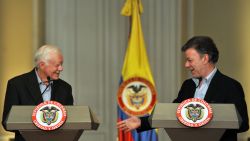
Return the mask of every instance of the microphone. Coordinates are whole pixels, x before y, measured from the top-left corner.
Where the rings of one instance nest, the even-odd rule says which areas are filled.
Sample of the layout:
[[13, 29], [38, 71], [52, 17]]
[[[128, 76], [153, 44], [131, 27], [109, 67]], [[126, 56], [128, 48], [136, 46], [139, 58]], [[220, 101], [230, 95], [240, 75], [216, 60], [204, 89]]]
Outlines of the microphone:
[[47, 78], [48, 84], [51, 80], [52, 81], [50, 77], [48, 75]]
[[199, 77], [198, 80], [199, 81], [197, 86], [195, 87], [197, 88], [201, 85], [202, 79], [202, 77]]
[[[50, 82], [52, 81], [50, 77], [48, 75], [47, 80], [48, 81], [44, 81], [48, 83], [48, 84], [44, 90], [41, 94], [42, 96], [44, 94], [47, 89], [51, 86], [51, 83]], [[44, 83], [44, 82], [43, 81], [43, 83]]]

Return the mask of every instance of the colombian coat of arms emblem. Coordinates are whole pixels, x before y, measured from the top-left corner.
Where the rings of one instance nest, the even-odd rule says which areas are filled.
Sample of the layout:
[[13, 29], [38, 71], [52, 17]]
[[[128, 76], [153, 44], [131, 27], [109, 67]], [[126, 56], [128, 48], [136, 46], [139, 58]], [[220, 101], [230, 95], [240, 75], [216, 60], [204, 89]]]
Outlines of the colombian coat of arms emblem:
[[148, 81], [147, 80], [140, 77], [133, 77], [123, 82], [120, 87], [118, 91], [118, 104], [123, 111], [129, 115], [139, 116], [143, 116], [151, 112], [156, 102], [156, 92], [154, 86]]
[[59, 103], [55, 101], [46, 101], [42, 103], [35, 107], [32, 114], [32, 120], [35, 125], [39, 128], [43, 130], [54, 130], [62, 126], [66, 119], [66, 111], [64, 107], [64, 106]]
[[206, 124], [212, 119], [212, 115], [213, 115], [211, 106], [205, 101], [201, 99], [195, 98], [191, 98], [186, 100], [185, 100], [181, 103], [179, 105], [177, 109], [177, 113], [176, 114], [179, 121], [183, 124], [190, 127], [200, 127]]

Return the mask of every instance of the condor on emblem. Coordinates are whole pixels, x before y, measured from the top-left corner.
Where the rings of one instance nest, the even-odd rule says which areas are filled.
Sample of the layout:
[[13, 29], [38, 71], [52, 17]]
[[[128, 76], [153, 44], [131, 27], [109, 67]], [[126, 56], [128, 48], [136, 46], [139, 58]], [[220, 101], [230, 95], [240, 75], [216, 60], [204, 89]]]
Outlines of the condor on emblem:
[[212, 109], [210, 105], [205, 101], [201, 99], [195, 98], [192, 98], [185, 100], [181, 103], [179, 105], [177, 109], [177, 113], [176, 114], [179, 121], [183, 124], [190, 127], [200, 127], [208, 123], [212, 118]]
[[43, 130], [54, 130], [62, 126], [66, 119], [66, 111], [64, 107], [64, 106], [59, 103], [55, 101], [46, 101], [42, 103], [41, 102], [38, 106], [37, 105], [33, 111], [32, 118], [33, 123], [39, 128]]
[[141, 116], [148, 114], [153, 108], [156, 102], [156, 92], [154, 86], [147, 80], [143, 78], [139, 77], [133, 77], [123, 82], [119, 88], [117, 96], [118, 100], [118, 104], [123, 111], [128, 115]]

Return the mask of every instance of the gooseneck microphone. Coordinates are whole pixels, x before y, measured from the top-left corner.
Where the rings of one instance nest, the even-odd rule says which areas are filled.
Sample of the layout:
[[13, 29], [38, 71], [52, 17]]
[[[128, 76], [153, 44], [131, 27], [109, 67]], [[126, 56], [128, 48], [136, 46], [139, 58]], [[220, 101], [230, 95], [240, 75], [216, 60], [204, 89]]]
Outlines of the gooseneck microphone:
[[201, 85], [202, 79], [202, 77], [199, 77], [198, 80], [199, 81], [197, 86], [195, 87], [197, 88]]
[[48, 83], [48, 84], [44, 90], [41, 94], [42, 96], [44, 94], [47, 89], [51, 86], [51, 82], [54, 80], [51, 80], [51, 79], [48, 75], [47, 79], [48, 80], [42, 83]]

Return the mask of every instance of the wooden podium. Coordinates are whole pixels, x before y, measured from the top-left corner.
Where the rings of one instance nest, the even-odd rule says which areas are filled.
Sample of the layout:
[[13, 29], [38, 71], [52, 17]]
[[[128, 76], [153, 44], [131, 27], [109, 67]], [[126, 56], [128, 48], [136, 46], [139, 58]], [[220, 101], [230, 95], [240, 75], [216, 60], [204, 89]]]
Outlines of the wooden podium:
[[27, 141], [43, 141], [47, 140], [52, 141], [77, 141], [80, 137], [84, 130], [97, 130], [98, 126], [99, 126], [99, 122], [94, 114], [88, 106], [65, 106], [66, 112], [67, 110], [67, 119], [66, 121], [60, 128], [53, 131], [44, 131], [37, 128], [33, 123], [31, 118], [33, 110], [36, 106], [12, 106], [12, 108], [9, 114], [6, 124], [7, 130], [18, 130]]
[[182, 141], [186, 140], [195, 141], [219, 141], [219, 140], [227, 128], [228, 129], [238, 129], [240, 124], [241, 120], [240, 116], [237, 113], [237, 111], [234, 105], [235, 104], [210, 104], [212, 108], [213, 112], [213, 117], [211, 121], [207, 124], [199, 128], [196, 128], [188, 127], [179, 122], [176, 116], [176, 111], [179, 104], [175, 103], [158, 103], [156, 105], [152, 115], [149, 119], [150, 123], [153, 128], [164, 128], [167, 133], [171, 139], [173, 141]]

